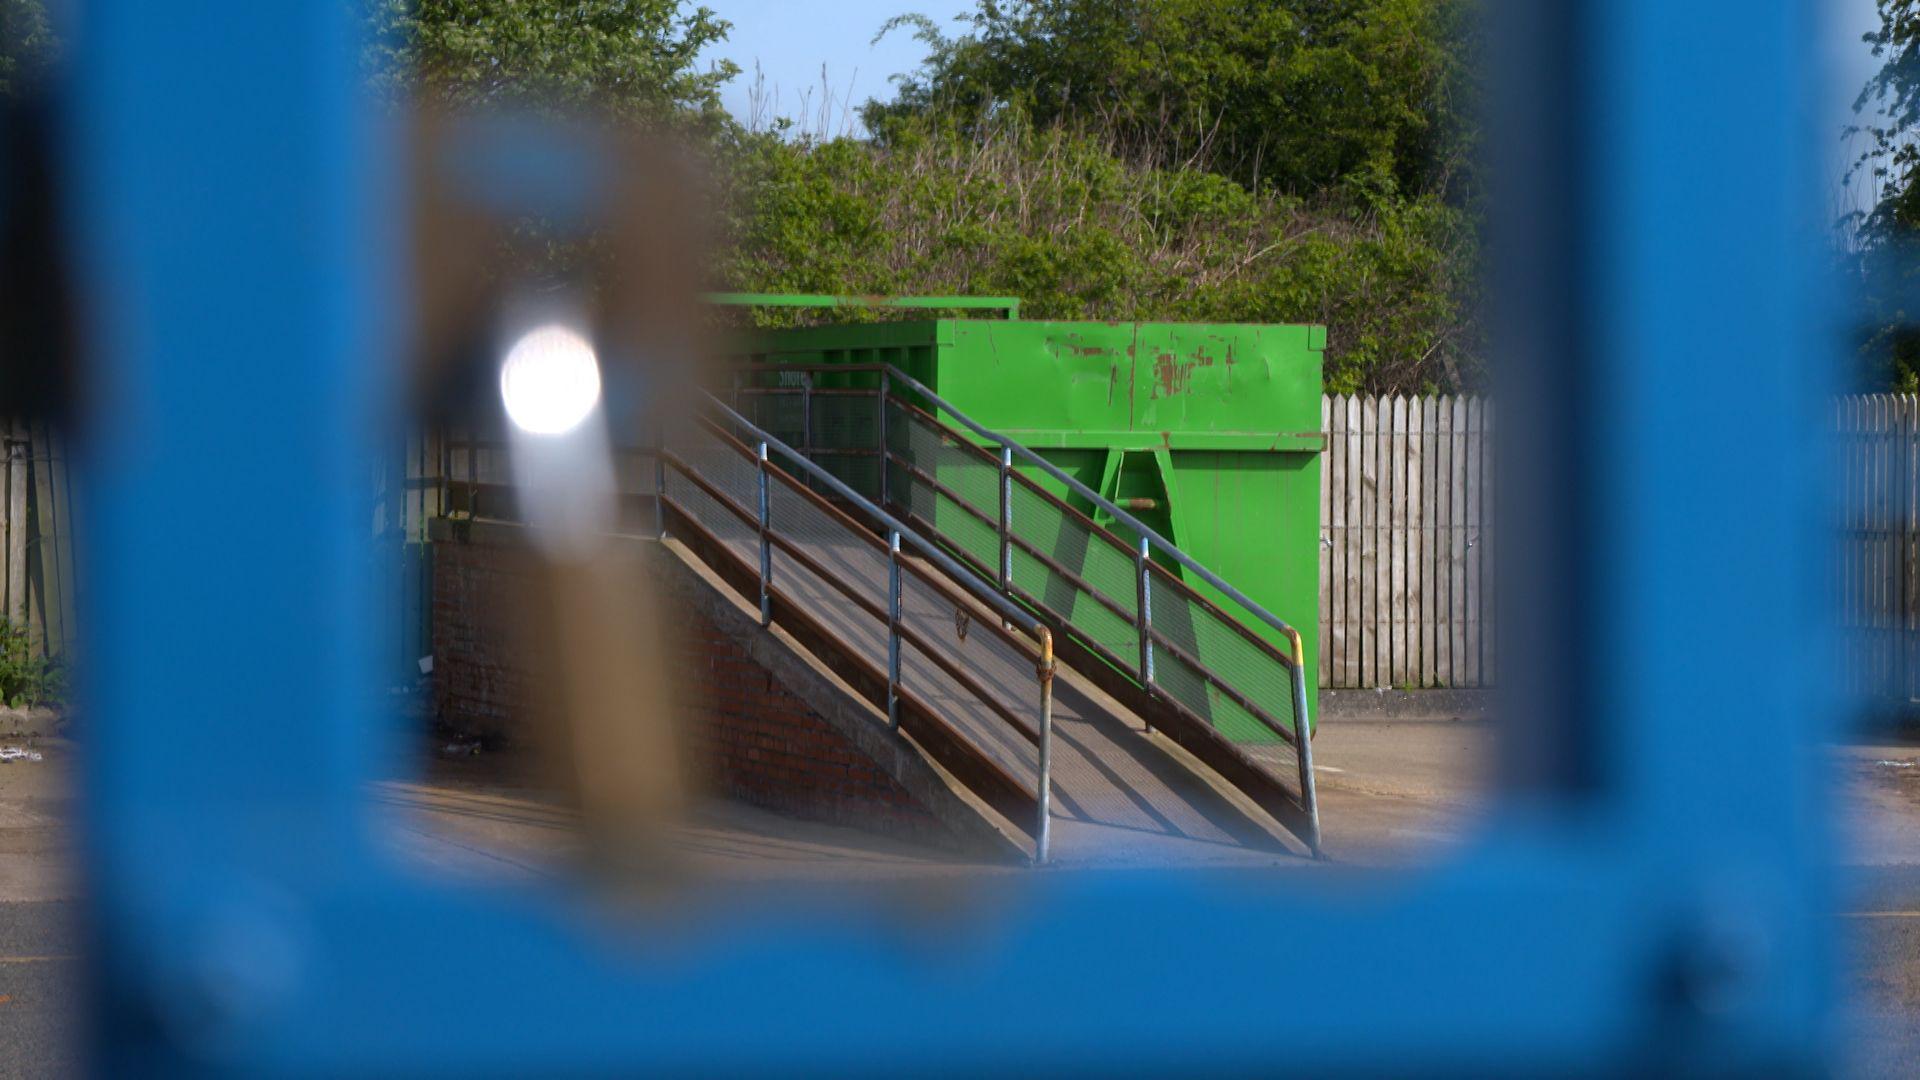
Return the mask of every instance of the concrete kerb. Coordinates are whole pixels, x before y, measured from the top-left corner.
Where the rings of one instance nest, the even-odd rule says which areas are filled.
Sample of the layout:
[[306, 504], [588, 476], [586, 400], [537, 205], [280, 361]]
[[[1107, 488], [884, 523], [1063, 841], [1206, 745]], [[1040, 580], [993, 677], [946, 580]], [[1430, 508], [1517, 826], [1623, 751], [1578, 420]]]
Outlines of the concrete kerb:
[[1495, 691], [1480, 689], [1340, 689], [1322, 688], [1320, 695], [1320, 719], [1329, 720], [1487, 721], [1493, 717]]
[[69, 719], [64, 711], [44, 706], [31, 706], [23, 708], [0, 707], [0, 738], [42, 737], [64, 734]]

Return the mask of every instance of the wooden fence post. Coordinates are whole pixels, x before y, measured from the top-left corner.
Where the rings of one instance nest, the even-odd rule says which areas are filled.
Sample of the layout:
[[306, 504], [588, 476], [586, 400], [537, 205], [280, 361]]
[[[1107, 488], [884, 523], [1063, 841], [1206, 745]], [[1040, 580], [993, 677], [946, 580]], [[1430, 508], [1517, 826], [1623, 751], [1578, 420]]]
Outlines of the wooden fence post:
[[16, 626], [25, 627], [27, 620], [27, 547], [26, 542], [28, 445], [21, 439], [25, 425], [10, 418], [0, 418], [0, 447], [4, 447], [6, 482], [5, 616]]

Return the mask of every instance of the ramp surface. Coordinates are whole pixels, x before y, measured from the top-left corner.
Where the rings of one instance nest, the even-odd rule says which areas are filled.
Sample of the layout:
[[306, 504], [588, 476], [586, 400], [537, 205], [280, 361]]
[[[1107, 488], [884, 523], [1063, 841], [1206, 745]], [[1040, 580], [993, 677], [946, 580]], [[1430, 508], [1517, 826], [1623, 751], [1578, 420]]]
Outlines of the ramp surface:
[[[1143, 721], [1069, 672], [1055, 681], [1052, 759], [1052, 862], [1064, 865], [1138, 866], [1298, 862], [1303, 851], [1249, 801], [1165, 738], [1147, 731]], [[916, 645], [902, 645], [901, 685], [936, 713], [948, 728], [1032, 789], [1038, 773], [1038, 749], [988, 702], [988, 698], [1038, 728], [1039, 682], [1031, 661], [978, 624], [996, 616], [964, 599], [966, 591], [928, 563], [912, 561], [916, 573], [903, 573], [901, 623], [964, 670], [976, 686], [966, 686]], [[805, 562], [774, 546], [770, 553], [773, 587], [853, 655], [884, 665], [888, 649], [888, 626], [825, 577], [829, 576], [882, 612], [888, 601], [887, 553], [843, 529], [803, 526], [819, 510], [799, 493], [774, 487], [771, 517], [804, 539]], [[698, 522], [743, 566], [759, 569], [760, 541], [756, 530], [684, 480], [669, 482], [669, 498]]]

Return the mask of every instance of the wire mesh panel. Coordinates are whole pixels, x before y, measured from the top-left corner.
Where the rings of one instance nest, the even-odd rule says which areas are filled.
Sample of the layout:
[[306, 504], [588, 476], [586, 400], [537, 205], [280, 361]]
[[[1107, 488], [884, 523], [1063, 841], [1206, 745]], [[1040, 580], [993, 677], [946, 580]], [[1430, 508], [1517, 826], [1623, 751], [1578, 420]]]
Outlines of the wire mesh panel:
[[[887, 601], [888, 561], [874, 534], [838, 517], [782, 477], [769, 484], [770, 528], [775, 535], [803, 549], [805, 562], [816, 564], [817, 570], [782, 549], [774, 551], [776, 580], [786, 581], [783, 571], [802, 573], [809, 578], [817, 578], [821, 597], [833, 591], [835, 584], [877, 609], [884, 610]], [[821, 577], [830, 574], [832, 582]]]
[[[1119, 540], [1016, 472], [1008, 486], [1011, 584], [1016, 595], [1119, 663], [1131, 666], [1138, 654], [1138, 593], [1133, 555]], [[998, 578], [1002, 550], [999, 532], [1002, 496], [998, 462], [987, 453], [939, 427], [921, 412], [889, 403], [889, 437], [898, 461], [891, 466], [890, 493], [895, 501], [950, 542], [983, 574]]]
[[807, 451], [811, 459], [866, 498], [878, 499], [880, 495], [879, 475], [880, 461], [877, 412], [879, 399], [878, 392], [826, 389], [813, 392], [808, 402], [811, 418]]
[[[740, 453], [739, 449], [697, 425], [684, 425], [673, 434], [669, 449], [696, 476], [714, 489], [732, 505], [731, 509], [689, 476], [676, 468], [667, 470], [665, 487], [668, 500], [742, 559], [757, 560], [758, 530], [751, 517], [757, 513], [758, 479], [755, 463]], [[744, 520], [736, 510], [745, 512], [749, 518]]]
[[746, 420], [846, 483], [865, 498], [876, 499], [880, 496], [879, 474], [878, 391], [832, 385], [815, 386], [813, 373], [765, 372], [749, 376], [757, 385], [744, 385], [733, 392], [736, 409]]
[[1236, 741], [1273, 741], [1277, 733], [1247, 706], [1251, 706], [1289, 731], [1295, 726], [1292, 665], [1235, 620], [1202, 600], [1194, 590], [1157, 564], [1148, 572], [1151, 590], [1151, 623], [1156, 641], [1154, 658], [1156, 686]]
[[[910, 571], [902, 574], [902, 679], [905, 689], [942, 713], [1023, 784], [1033, 783], [1038, 751], [1020, 729], [1037, 730], [1040, 697], [1033, 650], [1023, 650], [1001, 636], [999, 618], [969, 602], [956, 602]], [[957, 668], [968, 686], [945, 667]]]
[[889, 403], [888, 439], [893, 457], [889, 467], [889, 495], [892, 501], [944, 540], [985, 577], [997, 581], [999, 574], [999, 467], [976, 448], [937, 429], [918, 414]]
[[[1124, 511], [1056, 474], [1037, 480], [1021, 471], [1043, 467], [1022, 447], [977, 444], [998, 437], [971, 426], [972, 436], [871, 384], [823, 386], [809, 375], [795, 416], [792, 372], [759, 371], [762, 386], [739, 395], [760, 418], [798, 436], [801, 448], [774, 448], [776, 462], [791, 458], [795, 474], [813, 470], [787, 497], [775, 497], [773, 532], [793, 539], [799, 549], [772, 554], [774, 589], [831, 612], [835, 633], [881, 652], [892, 641], [884, 625], [889, 599], [886, 552], [871, 539], [882, 516], [864, 497], [872, 489], [889, 509], [973, 572], [983, 596], [953, 595], [903, 569], [898, 623], [899, 687], [904, 699], [944, 719], [1012, 778], [1030, 777], [1037, 771], [1035, 643], [1019, 639], [989, 607], [1011, 599], [1025, 609], [1008, 617], [1040, 634], [1032, 614], [1235, 743], [1289, 739], [1297, 723], [1293, 660], [1267, 640], [1269, 616], [1213, 600], [1183, 579], [1192, 564], [1157, 540], [1143, 563], [1139, 525], [1109, 527], [1100, 521], [1132, 522]], [[873, 520], [850, 521], [798, 496], [820, 490], [828, 472], [860, 495], [823, 488], [839, 505]], [[1062, 482], [1086, 501], [1086, 513], [1042, 483]], [[833, 588], [853, 594], [857, 604], [833, 599]], [[1310, 819], [1312, 792], [1302, 790]], [[895, 385], [912, 382], [894, 372]]]
[[1013, 577], [1014, 586], [1028, 599], [1119, 662], [1131, 667], [1138, 653], [1138, 594], [1135, 557], [1113, 537], [1050, 496], [1017, 477], [1010, 486]]
[[[1134, 548], [1017, 472], [1007, 486], [1009, 554], [1012, 592], [1128, 672], [1139, 672], [1139, 566]], [[1169, 647], [1157, 648], [1154, 683], [1159, 689], [1237, 741], [1270, 741], [1278, 736], [1254, 709], [1290, 730], [1293, 723], [1292, 669], [1229, 617], [1208, 606], [1198, 594], [1160, 568], [1153, 573], [1153, 625]], [[1001, 480], [998, 462], [916, 410], [889, 403], [889, 436], [898, 461], [892, 468], [890, 492], [898, 503], [961, 551], [980, 572], [997, 577], [1000, 571]]]
[[733, 393], [733, 407], [747, 420], [781, 442], [797, 448], [805, 447], [805, 416], [803, 410], [805, 392], [801, 387], [781, 385], [776, 387], [743, 387]]
[[[1138, 674], [1140, 628], [1137, 548], [1016, 471], [1008, 485], [1008, 553], [1013, 593], [1128, 672]], [[1155, 649], [1154, 686], [1237, 741], [1273, 741], [1275, 724], [1290, 731], [1294, 722], [1291, 664], [1240, 622], [1218, 609], [1170, 571], [1156, 564], [1151, 574], [1153, 629], [1165, 642]], [[895, 502], [951, 544], [984, 575], [1000, 575], [1001, 480], [998, 460], [918, 411], [890, 401], [888, 408], [889, 443], [897, 461], [890, 466], [890, 492]]]

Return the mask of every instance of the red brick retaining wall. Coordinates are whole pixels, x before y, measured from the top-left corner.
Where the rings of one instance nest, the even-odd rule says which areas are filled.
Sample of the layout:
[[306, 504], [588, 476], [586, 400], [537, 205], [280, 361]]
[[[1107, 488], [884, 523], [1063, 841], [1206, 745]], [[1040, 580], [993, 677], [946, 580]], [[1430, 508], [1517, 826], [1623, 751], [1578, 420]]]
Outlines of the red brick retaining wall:
[[[956, 843], [953, 832], [808, 703], [792, 693], [747, 652], [746, 644], [689, 603], [677, 602], [670, 621], [692, 754], [712, 790], [779, 812], [950, 846]], [[522, 716], [536, 684], [518, 659], [509, 621], [527, 584], [527, 556], [512, 526], [477, 523], [462, 528], [469, 538], [438, 538], [433, 550], [433, 632], [435, 707], [440, 720], [453, 728], [509, 745], [527, 742]]]

